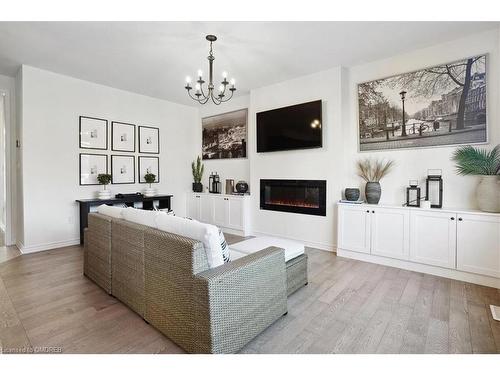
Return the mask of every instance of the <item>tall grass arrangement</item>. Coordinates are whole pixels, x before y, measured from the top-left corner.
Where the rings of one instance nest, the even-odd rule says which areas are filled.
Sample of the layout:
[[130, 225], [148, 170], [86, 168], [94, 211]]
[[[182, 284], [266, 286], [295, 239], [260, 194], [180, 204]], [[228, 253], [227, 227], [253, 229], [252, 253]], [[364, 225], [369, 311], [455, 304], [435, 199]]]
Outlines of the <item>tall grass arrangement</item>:
[[395, 164], [394, 160], [382, 161], [377, 159], [373, 160], [368, 158], [357, 161], [357, 165], [358, 175], [367, 182], [378, 182], [390, 172], [393, 168]]

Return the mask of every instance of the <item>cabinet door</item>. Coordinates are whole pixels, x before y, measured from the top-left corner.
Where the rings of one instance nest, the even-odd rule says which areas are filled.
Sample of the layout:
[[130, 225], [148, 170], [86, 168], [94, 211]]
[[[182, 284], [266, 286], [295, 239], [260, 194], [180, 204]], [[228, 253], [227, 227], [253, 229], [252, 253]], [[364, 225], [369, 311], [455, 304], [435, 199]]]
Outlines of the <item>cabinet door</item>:
[[500, 277], [500, 217], [492, 215], [470, 214], [458, 214], [457, 227], [457, 268], [460, 270], [495, 277]]
[[201, 195], [195, 194], [191, 195], [190, 195], [188, 203], [188, 216], [196, 220], [200, 220], [200, 213], [201, 199]]
[[408, 259], [409, 253], [409, 210], [405, 209], [379, 208], [375, 207], [370, 209], [371, 221], [371, 254], [400, 259]]
[[365, 253], [370, 253], [370, 220], [369, 211], [366, 207], [360, 206], [353, 206], [339, 205], [338, 238], [338, 247], [341, 249]]
[[227, 225], [228, 209], [226, 198], [225, 198], [221, 196], [214, 196], [212, 197], [213, 203], [213, 212], [214, 224], [218, 226], [225, 226]]
[[210, 224], [214, 224], [214, 216], [213, 197], [208, 195], [202, 195], [200, 201], [201, 199], [200, 206], [200, 212], [199, 221]]
[[243, 205], [244, 203], [242, 198], [236, 198], [228, 197], [226, 201], [228, 205], [228, 218], [227, 227], [240, 230], [243, 229]]
[[425, 264], [454, 269], [456, 260], [456, 214], [436, 211], [411, 211], [410, 216], [410, 260]]

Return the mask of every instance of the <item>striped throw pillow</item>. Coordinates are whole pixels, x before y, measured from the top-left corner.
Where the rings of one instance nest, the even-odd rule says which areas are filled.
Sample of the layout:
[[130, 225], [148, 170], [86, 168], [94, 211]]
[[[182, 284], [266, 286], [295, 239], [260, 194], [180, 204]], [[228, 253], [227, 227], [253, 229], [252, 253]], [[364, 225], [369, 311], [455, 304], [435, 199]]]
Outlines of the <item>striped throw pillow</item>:
[[226, 241], [223, 233], [221, 229], [219, 228], [218, 227], [220, 242], [222, 250], [223, 259], [225, 263], [230, 262], [230, 256], [229, 247]]

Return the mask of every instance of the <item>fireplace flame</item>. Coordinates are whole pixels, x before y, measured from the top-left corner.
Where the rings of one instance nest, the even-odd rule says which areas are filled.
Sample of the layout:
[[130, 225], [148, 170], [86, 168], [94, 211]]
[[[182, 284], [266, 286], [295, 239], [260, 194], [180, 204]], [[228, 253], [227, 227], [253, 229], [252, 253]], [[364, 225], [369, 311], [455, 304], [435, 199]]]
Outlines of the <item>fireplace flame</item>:
[[303, 201], [289, 200], [268, 200], [270, 201], [266, 201], [266, 204], [274, 205], [287, 206], [299, 207], [306, 208], [319, 208], [319, 204], [311, 203]]

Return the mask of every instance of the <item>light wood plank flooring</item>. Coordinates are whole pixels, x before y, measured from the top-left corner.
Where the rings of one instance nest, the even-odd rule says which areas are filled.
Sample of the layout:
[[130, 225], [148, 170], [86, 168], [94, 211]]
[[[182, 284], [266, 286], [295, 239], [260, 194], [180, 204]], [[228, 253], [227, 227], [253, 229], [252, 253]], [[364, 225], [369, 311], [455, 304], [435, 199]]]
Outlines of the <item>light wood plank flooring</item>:
[[[309, 256], [309, 284], [291, 296], [288, 301], [289, 313], [280, 319], [246, 346], [241, 353], [500, 353], [500, 322], [493, 321], [488, 306], [491, 302], [500, 306], [500, 290], [442, 278], [338, 257], [333, 254], [313, 249], [306, 249]], [[0, 345], [3, 349], [22, 348], [69, 353], [182, 353], [182, 350], [121, 303], [107, 294], [82, 275], [82, 248], [77, 246], [15, 257], [0, 263]], [[227, 236], [228, 242], [238, 241], [237, 237]]]

